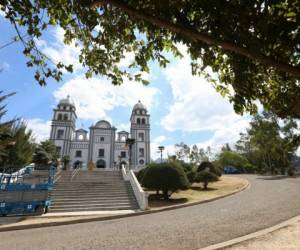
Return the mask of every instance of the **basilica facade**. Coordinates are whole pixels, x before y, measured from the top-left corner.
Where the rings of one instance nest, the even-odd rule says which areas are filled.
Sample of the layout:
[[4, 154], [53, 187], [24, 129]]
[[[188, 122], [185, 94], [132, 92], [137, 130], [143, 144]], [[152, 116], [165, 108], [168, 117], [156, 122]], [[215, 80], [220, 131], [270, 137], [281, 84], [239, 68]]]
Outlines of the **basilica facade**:
[[[76, 108], [69, 96], [59, 102], [57, 106], [54, 110], [50, 135], [50, 140], [55, 144], [60, 157], [69, 156], [70, 160], [70, 165], [75, 168], [78, 167], [87, 168], [88, 163], [93, 162], [97, 168], [115, 168], [120, 166], [129, 164], [129, 156], [131, 159], [131, 167], [135, 169], [143, 167], [150, 162], [150, 117], [145, 106], [139, 101], [132, 109], [130, 120], [130, 132], [124, 131], [119, 131], [107, 121], [101, 120], [90, 126], [89, 131], [82, 128], [76, 130]], [[131, 147], [131, 152], [128, 143], [128, 138], [133, 139], [134, 142]]]

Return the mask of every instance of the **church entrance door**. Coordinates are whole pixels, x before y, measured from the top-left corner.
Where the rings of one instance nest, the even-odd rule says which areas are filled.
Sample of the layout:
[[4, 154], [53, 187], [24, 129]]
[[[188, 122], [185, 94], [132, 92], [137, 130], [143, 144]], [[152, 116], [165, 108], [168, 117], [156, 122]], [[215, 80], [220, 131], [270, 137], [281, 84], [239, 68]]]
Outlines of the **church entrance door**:
[[96, 164], [97, 168], [105, 168], [106, 167], [106, 163], [103, 159], [99, 159], [101, 160], [98, 160]]

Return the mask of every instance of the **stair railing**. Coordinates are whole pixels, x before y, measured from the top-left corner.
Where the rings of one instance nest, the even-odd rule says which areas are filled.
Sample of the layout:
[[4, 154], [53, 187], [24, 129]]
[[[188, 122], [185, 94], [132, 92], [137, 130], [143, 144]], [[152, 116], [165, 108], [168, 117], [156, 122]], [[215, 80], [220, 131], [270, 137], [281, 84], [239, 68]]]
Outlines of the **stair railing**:
[[53, 183], [56, 183], [62, 176], [62, 170], [60, 169], [58, 169], [56, 173], [54, 178]]
[[78, 168], [75, 168], [72, 172], [70, 180], [72, 181], [73, 179], [79, 171], [80, 169], [80, 167], [76, 167]]

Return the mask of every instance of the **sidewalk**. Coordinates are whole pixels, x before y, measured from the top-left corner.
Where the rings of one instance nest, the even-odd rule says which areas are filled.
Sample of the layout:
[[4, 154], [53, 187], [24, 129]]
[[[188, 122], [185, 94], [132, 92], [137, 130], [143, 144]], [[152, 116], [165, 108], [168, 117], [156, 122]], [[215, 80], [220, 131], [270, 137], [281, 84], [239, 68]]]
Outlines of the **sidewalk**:
[[0, 217], [0, 232], [2, 228], [3, 229], [13, 227], [20, 227], [25, 226], [24, 227], [32, 225], [33, 226], [45, 224], [51, 226], [51, 224], [67, 223], [71, 223], [76, 221], [83, 220], [92, 221], [93, 219], [97, 219], [105, 217], [114, 218], [112, 217], [117, 217], [121, 215], [126, 215], [131, 214], [137, 212], [133, 210], [120, 210], [118, 211], [92, 211], [80, 212], [48, 213], [41, 216], [16, 216]]
[[300, 250], [300, 221], [297, 222], [292, 224], [288, 226], [273, 232], [257, 238], [243, 242], [239, 244], [223, 249], [230, 250], [245, 250], [252, 249], [275, 250]]

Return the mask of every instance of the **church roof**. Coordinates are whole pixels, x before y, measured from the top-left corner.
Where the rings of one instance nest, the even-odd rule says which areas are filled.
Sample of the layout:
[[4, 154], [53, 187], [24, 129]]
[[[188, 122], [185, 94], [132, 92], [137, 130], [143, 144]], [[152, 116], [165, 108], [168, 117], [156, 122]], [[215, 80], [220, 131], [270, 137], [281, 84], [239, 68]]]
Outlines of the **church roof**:
[[142, 109], [147, 110], [146, 106], [144, 104], [143, 105], [139, 99], [138, 103], [135, 104], [133, 108], [133, 110], [140, 109]]
[[104, 120], [101, 120], [97, 122], [94, 127], [103, 128], [112, 128], [110, 123], [109, 122]]
[[75, 107], [75, 105], [73, 101], [71, 100], [69, 95], [65, 98], [60, 100], [58, 104], [59, 105], [70, 105]]

